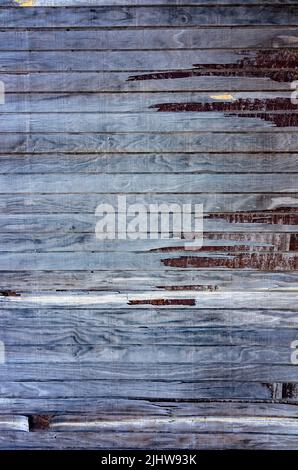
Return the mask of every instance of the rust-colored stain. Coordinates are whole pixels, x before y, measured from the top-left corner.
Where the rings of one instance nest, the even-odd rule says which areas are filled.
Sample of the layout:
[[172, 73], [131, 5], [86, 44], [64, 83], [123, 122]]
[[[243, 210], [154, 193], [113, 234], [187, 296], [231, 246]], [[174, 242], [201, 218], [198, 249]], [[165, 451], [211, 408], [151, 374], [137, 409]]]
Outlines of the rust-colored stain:
[[158, 288], [167, 290], [178, 291], [190, 290], [195, 291], [208, 291], [212, 292], [218, 290], [220, 286], [214, 285], [180, 285], [182, 286], [177, 285], [173, 285], [171, 286], [155, 286]]
[[49, 428], [53, 415], [49, 414], [46, 414], [42, 415], [33, 415], [29, 416], [29, 425], [30, 431], [37, 431], [46, 430]]
[[130, 305], [147, 305], [162, 306], [177, 305], [182, 305], [193, 306], [197, 305], [195, 299], [154, 299], [150, 300], [131, 300], [127, 303]]
[[166, 267], [185, 268], [216, 268], [241, 269], [245, 268], [256, 269], [261, 271], [280, 270], [290, 271], [298, 269], [298, 256], [288, 257], [281, 253], [253, 253], [251, 254], [240, 254], [229, 257], [215, 257], [183, 256], [176, 258], [163, 259], [162, 262]]
[[298, 78], [297, 66], [298, 64], [298, 52], [292, 49], [283, 49], [281, 50], [265, 50], [259, 51], [253, 56], [247, 51], [242, 51], [238, 53], [242, 55], [248, 55], [241, 58], [234, 63], [222, 64], [193, 64], [193, 68], [186, 70], [176, 70], [129, 76], [128, 81], [153, 80], [172, 79], [185, 78], [199, 76], [239, 77], [260, 78], [268, 78], [277, 82], [291, 82]]
[[293, 399], [298, 397], [298, 391], [297, 384], [295, 383], [283, 383], [282, 390], [282, 398], [285, 399]]

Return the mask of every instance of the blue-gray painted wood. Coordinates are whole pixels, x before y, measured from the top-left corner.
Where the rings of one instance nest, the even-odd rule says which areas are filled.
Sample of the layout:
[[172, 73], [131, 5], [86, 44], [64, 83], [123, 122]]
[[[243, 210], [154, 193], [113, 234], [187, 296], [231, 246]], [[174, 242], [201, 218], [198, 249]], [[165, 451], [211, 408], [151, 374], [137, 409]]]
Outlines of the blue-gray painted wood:
[[[75, 448], [297, 449], [297, 366], [292, 363], [293, 344], [298, 338], [297, 295], [297, 138], [295, 102], [291, 101], [291, 82], [296, 79], [298, 32], [298, 1], [216, 0], [189, 0], [33, 0], [30, 7], [22, 0], [2, 0], [0, 11], [0, 80], [6, 94], [0, 105], [0, 341], [1, 349], [0, 378], [0, 449]], [[191, 203], [204, 204], [204, 243], [201, 249], [185, 250], [184, 240], [96, 240], [95, 235], [95, 209], [99, 203], [115, 204], [118, 192], [127, 195], [127, 203]]]

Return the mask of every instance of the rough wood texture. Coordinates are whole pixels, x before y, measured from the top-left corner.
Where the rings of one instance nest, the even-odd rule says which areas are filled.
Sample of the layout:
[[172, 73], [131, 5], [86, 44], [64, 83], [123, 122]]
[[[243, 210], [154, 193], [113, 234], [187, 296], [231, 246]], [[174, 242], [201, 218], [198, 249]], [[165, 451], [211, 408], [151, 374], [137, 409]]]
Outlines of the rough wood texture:
[[[0, 105], [0, 432], [0, 449], [128, 449], [297, 449], [298, 366], [292, 361], [298, 336], [297, 292], [298, 204], [298, 105], [293, 101], [298, 59], [298, 1], [273, 0], [52, 0], [0, 0], [0, 82], [6, 98]], [[127, 195], [127, 204], [204, 204], [204, 246], [185, 249], [185, 239], [144, 239], [121, 239], [98, 240], [95, 236], [96, 208], [100, 203], [116, 205], [118, 194]]]

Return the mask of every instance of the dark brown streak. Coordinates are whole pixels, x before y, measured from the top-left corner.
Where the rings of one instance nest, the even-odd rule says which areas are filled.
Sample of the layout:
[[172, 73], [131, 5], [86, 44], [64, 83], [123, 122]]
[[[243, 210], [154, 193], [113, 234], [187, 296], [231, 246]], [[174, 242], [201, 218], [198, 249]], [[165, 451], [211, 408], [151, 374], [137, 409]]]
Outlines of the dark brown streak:
[[166, 290], [179, 291], [189, 290], [200, 291], [215, 291], [219, 289], [219, 286], [215, 285], [183, 285], [179, 286], [177, 285], [174, 285], [170, 286], [156, 286], [157, 288]]
[[294, 399], [298, 397], [298, 391], [297, 384], [293, 383], [283, 383], [282, 390], [282, 398], [285, 399]]
[[298, 251], [298, 234], [292, 234], [290, 238], [289, 249], [289, 251]]
[[298, 269], [298, 257], [292, 257], [288, 258], [281, 254], [264, 254], [254, 253], [252, 254], [240, 254], [236, 256], [222, 258], [218, 257], [206, 257], [184, 256], [177, 258], [170, 258], [162, 260], [163, 264], [168, 267], [185, 268], [217, 268], [219, 267], [231, 269], [240, 269], [244, 268], [257, 269], [261, 271], [281, 270], [288, 271], [292, 271]]
[[130, 300], [127, 305], [150, 305], [159, 306], [178, 305], [182, 305], [195, 306], [196, 302], [195, 303], [195, 299], [158, 299], [154, 300]]
[[[275, 246], [262, 246], [257, 244], [255, 245], [231, 245], [205, 246], [198, 248], [194, 247], [192, 250], [192, 247], [188, 247], [188, 251], [221, 252], [232, 252], [247, 251], [251, 250], [256, 251], [256, 250], [261, 251], [274, 251]], [[172, 246], [168, 247], [163, 247], [149, 250], [152, 252], [171, 252], [180, 251], [184, 248], [180, 246]]]
[[173, 103], [160, 103], [150, 106], [150, 108], [156, 109], [161, 112], [172, 112], [170, 111], [179, 112], [211, 112], [218, 111], [222, 112], [241, 111], [260, 111], [264, 112], [268, 111], [285, 110], [285, 111], [292, 110], [298, 111], [298, 106], [292, 103], [290, 98], [276, 98], [274, 99], [238, 99], [234, 101], [195, 102]]
[[[253, 55], [250, 51], [241, 51], [237, 54], [241, 55], [248, 54], [247, 56], [240, 59], [232, 64], [228, 64], [230, 69], [237, 69], [241, 68], [252, 67], [274, 69], [280, 69], [278, 68], [287, 69], [291, 68], [298, 69], [298, 51], [291, 49], [284, 49], [282, 50], [278, 49], [276, 50], [262, 50]], [[209, 64], [208, 67], [212, 69], [222, 69], [226, 68], [226, 64]], [[194, 64], [194, 67], [199, 68], [208, 66], [206, 64], [202, 65], [200, 64]]]
[[240, 118], [257, 118], [261, 119], [265, 121], [272, 122], [275, 126], [280, 127], [296, 127], [298, 124], [298, 114], [277, 114], [269, 113], [271, 114], [261, 113], [258, 113], [254, 114], [230, 114], [227, 116], [236, 116]]
[[31, 415], [33, 416], [29, 416], [29, 427], [30, 431], [40, 431], [47, 430], [49, 427], [53, 417], [53, 415]]
[[5, 291], [0, 291], [0, 296], [9, 297], [19, 297], [22, 295], [14, 291], [7, 290]]

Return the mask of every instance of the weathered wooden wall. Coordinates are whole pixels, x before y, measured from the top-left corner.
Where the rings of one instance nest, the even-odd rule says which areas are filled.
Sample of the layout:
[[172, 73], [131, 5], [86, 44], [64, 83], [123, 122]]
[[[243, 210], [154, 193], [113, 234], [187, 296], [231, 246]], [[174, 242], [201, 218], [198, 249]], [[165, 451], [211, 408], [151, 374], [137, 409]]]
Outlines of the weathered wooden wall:
[[[0, 448], [267, 448], [298, 449], [298, 366], [291, 364], [291, 342], [298, 339], [297, 288], [298, 205], [297, 190], [298, 133], [298, 106], [291, 102], [291, 82], [298, 79], [298, 1], [254, 0], [0, 0], [0, 79], [5, 85], [5, 103], [0, 105], [0, 283], [1, 287], [0, 338], [5, 347], [5, 363], [0, 365]], [[203, 203], [205, 212], [203, 249], [186, 252], [182, 243], [165, 240], [95, 240], [95, 207], [102, 202], [113, 203], [118, 193], [127, 195], [127, 202], [154, 202]]]

